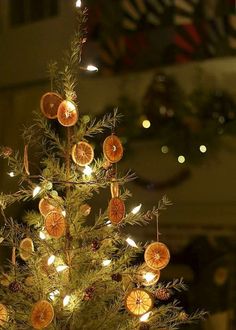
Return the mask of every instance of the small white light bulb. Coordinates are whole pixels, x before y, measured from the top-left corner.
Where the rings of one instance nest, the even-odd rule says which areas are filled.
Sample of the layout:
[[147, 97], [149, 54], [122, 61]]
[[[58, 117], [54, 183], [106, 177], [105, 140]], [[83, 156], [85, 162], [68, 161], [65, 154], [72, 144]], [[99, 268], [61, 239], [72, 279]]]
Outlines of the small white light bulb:
[[71, 297], [72, 296], [66, 295], [63, 300], [63, 305], [64, 307], [68, 305], [70, 301]]
[[54, 291], [49, 294], [49, 298], [52, 300], [54, 300], [57, 295], [59, 295], [60, 291], [59, 293], [59, 290], [56, 290]]
[[103, 260], [102, 264], [105, 268], [105, 266], [109, 266], [111, 264], [111, 260], [106, 259], [108, 260]]
[[165, 145], [161, 147], [161, 152], [165, 154], [169, 152], [169, 148]]
[[207, 149], [208, 148], [204, 145], [201, 145], [199, 148], [200, 152], [205, 153], [206, 153]]
[[185, 157], [182, 155], [181, 154], [178, 158], [178, 162], [181, 164], [183, 164], [185, 161]]
[[69, 267], [66, 265], [60, 265], [56, 267], [57, 272], [61, 272], [67, 269]]
[[110, 220], [109, 219], [106, 223], [106, 224], [109, 228], [112, 224]]
[[90, 166], [86, 165], [83, 171], [84, 174], [88, 176], [90, 176], [92, 173], [92, 168]]
[[155, 277], [155, 273], [154, 275], [152, 272], [148, 272], [144, 274], [143, 277], [147, 282], [151, 282]]
[[56, 257], [54, 256], [56, 255], [51, 255], [48, 259], [48, 260], [47, 264], [50, 265], [52, 265], [54, 262]]
[[41, 192], [41, 187], [40, 186], [37, 186], [33, 189], [32, 196], [35, 197], [39, 194], [40, 190]]
[[126, 239], [126, 242], [132, 247], [138, 248], [136, 247], [138, 247], [134, 240], [129, 237]]
[[136, 214], [140, 211], [142, 204], [137, 205], [139, 206], [134, 207], [132, 211], [130, 211], [134, 214]]
[[76, 3], [76, 7], [79, 8], [80, 8], [82, 4], [81, 0], [77, 0]]
[[143, 120], [142, 125], [143, 127], [147, 129], [148, 128], [150, 128], [151, 124], [151, 122], [150, 121], [146, 119], [147, 120]]
[[41, 240], [45, 240], [46, 238], [46, 236], [44, 232], [42, 231], [40, 231], [39, 234], [39, 236]]
[[140, 317], [140, 321], [143, 322], [147, 322], [150, 316], [151, 312], [148, 312], [146, 313]]
[[64, 210], [60, 213], [65, 217], [66, 215], [66, 211]]
[[12, 171], [9, 173], [8, 174], [10, 177], [14, 177], [15, 175], [13, 171]]
[[89, 71], [92, 72], [97, 72], [98, 70], [99, 69], [95, 66], [93, 65], [89, 65], [85, 68]]

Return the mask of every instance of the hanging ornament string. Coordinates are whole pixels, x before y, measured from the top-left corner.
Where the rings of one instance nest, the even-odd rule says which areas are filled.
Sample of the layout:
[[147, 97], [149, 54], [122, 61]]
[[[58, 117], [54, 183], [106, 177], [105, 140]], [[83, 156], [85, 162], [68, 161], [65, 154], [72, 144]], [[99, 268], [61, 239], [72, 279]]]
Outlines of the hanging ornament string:
[[157, 242], [159, 242], [159, 233], [160, 235], [159, 230], [159, 212], [157, 212], [156, 215], [156, 226], [157, 234], [156, 232], [157, 236]]

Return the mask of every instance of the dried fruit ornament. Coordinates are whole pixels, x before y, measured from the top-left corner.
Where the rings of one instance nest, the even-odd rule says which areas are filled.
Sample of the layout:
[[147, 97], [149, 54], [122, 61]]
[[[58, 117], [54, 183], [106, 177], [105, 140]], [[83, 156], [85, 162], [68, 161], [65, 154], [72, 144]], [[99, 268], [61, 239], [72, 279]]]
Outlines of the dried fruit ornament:
[[4, 326], [8, 319], [8, 312], [6, 306], [4, 304], [0, 303], [0, 326]]
[[45, 218], [45, 228], [49, 235], [57, 239], [63, 236], [65, 231], [66, 226], [66, 222], [64, 216], [60, 213], [56, 211], [51, 211], [53, 212], [48, 213], [46, 217]]
[[114, 224], [119, 224], [123, 219], [125, 215], [125, 205], [123, 201], [123, 200], [118, 197], [115, 197], [111, 199], [108, 206], [108, 216], [110, 221]]
[[58, 207], [54, 205], [53, 204], [54, 201], [46, 196], [39, 201], [39, 205], [38, 205], [40, 213], [45, 217], [47, 214], [53, 211], [56, 211], [60, 213], [62, 211], [60, 207], [58, 205]]
[[60, 105], [63, 100], [61, 96], [53, 92], [48, 92], [41, 97], [40, 106], [41, 110], [45, 117], [46, 117], [49, 119], [53, 119], [57, 118], [57, 114], [59, 105]]
[[40, 300], [42, 301], [39, 301], [34, 305], [32, 310], [31, 313], [31, 323], [34, 329], [42, 329], [47, 327], [52, 321], [54, 317], [54, 311], [53, 307], [49, 302], [45, 300]]
[[94, 157], [94, 151], [91, 145], [86, 142], [82, 141], [73, 146], [72, 149], [72, 158], [75, 163], [80, 166], [84, 166], [88, 165], [93, 161]]
[[63, 126], [67, 127], [74, 126], [78, 120], [78, 113], [76, 105], [72, 102], [68, 100], [65, 100], [61, 102], [58, 108], [57, 116], [59, 123]]
[[123, 155], [123, 148], [122, 144], [120, 140], [116, 135], [112, 134], [105, 139], [103, 143], [103, 152], [106, 159], [111, 163], [116, 163], [120, 161], [122, 159]]
[[147, 247], [145, 251], [144, 258], [147, 265], [149, 267], [152, 269], [157, 270], [164, 269], [162, 268], [166, 267], [169, 262], [170, 258], [170, 254], [168, 249], [166, 245], [162, 243], [158, 242], [154, 242], [147, 246]]
[[153, 296], [147, 291], [143, 289], [135, 288], [137, 289], [133, 289], [126, 295], [125, 300], [125, 305], [127, 310], [132, 314], [136, 316], [140, 316], [148, 312], [152, 309], [154, 302]]
[[20, 242], [19, 251], [20, 256], [22, 260], [26, 261], [29, 260], [32, 255], [32, 254], [34, 251], [34, 245], [32, 239], [28, 237], [26, 237]]

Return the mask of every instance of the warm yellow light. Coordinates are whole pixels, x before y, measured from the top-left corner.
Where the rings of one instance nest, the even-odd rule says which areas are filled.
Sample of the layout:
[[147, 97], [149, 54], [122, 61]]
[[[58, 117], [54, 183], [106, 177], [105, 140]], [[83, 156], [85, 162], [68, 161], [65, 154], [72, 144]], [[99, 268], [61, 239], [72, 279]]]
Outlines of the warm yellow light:
[[206, 153], [207, 149], [208, 148], [204, 145], [201, 145], [199, 148], [200, 152], [205, 153]]
[[46, 238], [46, 236], [44, 232], [42, 231], [40, 231], [39, 234], [40, 239], [45, 240]]
[[76, 108], [75, 104], [68, 100], [66, 101], [67, 111], [71, 111], [71, 112], [75, 110], [76, 110]]
[[14, 177], [15, 175], [13, 171], [7, 174], [11, 177]]
[[151, 126], [151, 122], [150, 121], [146, 119], [147, 120], [143, 120], [142, 125], [143, 127], [147, 129], [148, 128]]
[[59, 293], [59, 290], [56, 290], [54, 291], [49, 294], [49, 298], [52, 300], [54, 300], [57, 295], [59, 295], [60, 291]]
[[148, 273], [143, 274], [143, 278], [148, 282], [150, 282], [157, 276], [155, 274], [151, 272], [146, 272]]
[[97, 72], [98, 70], [99, 69], [95, 66], [93, 65], [89, 65], [85, 68], [89, 71], [92, 72]]
[[132, 247], [136, 247], [137, 248], [138, 247], [134, 240], [129, 237], [126, 239], [126, 242]]
[[165, 145], [161, 147], [161, 152], [165, 154], [169, 152], [169, 148]]
[[48, 259], [48, 263], [47, 261], [48, 265], [49, 265], [53, 264], [55, 260], [56, 256], [55, 258], [55, 255], [51, 255]]
[[185, 162], [185, 157], [182, 155], [181, 154], [178, 158], [178, 162], [182, 164], [183, 163]]
[[71, 297], [72, 296], [66, 295], [63, 300], [63, 305], [64, 307], [68, 305], [70, 301]]
[[147, 322], [150, 316], [151, 312], [148, 312], [146, 313], [140, 317], [140, 321], [143, 322]]
[[134, 207], [132, 211], [130, 211], [134, 214], [136, 214], [140, 211], [142, 204], [137, 205], [139, 206]]
[[61, 272], [67, 269], [69, 267], [66, 265], [60, 265], [56, 267], [57, 272]]
[[65, 217], [66, 215], [66, 211], [64, 210], [60, 213]]
[[81, 0], [77, 0], [76, 3], [76, 7], [79, 8], [80, 8], [82, 4]]
[[32, 195], [33, 197], [37, 197], [35, 196], [38, 195], [41, 190], [41, 187], [40, 186], [36, 186], [33, 190]]
[[102, 265], [105, 266], [109, 266], [111, 264], [111, 260], [110, 260], [106, 259], [108, 260], [103, 260]]
[[84, 174], [88, 176], [90, 176], [91, 175], [93, 170], [92, 169], [90, 166], [86, 165], [83, 171]]
[[109, 219], [106, 223], [107, 226], [110, 227], [112, 225], [110, 220]]

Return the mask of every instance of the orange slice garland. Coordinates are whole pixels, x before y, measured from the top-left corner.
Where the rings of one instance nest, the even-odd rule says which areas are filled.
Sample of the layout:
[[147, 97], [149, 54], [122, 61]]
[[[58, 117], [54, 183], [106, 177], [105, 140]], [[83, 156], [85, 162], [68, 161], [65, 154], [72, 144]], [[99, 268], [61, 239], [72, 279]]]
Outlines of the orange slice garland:
[[34, 245], [32, 239], [28, 237], [25, 237], [21, 242], [19, 248], [19, 252], [21, 259], [25, 261], [29, 260], [32, 255], [32, 254], [34, 251]]
[[54, 311], [53, 307], [49, 302], [45, 300], [40, 300], [42, 301], [39, 301], [34, 305], [32, 310], [31, 313], [31, 323], [34, 329], [42, 329], [47, 327], [52, 321], [54, 317]]
[[76, 105], [72, 102], [68, 100], [65, 100], [61, 102], [58, 108], [57, 117], [60, 124], [66, 127], [69, 127], [75, 125], [78, 120], [78, 114]]
[[1, 303], [0, 304], [0, 326], [4, 326], [5, 322], [7, 322], [8, 318], [8, 312], [6, 306]]
[[93, 161], [94, 157], [94, 151], [91, 145], [86, 142], [82, 141], [73, 146], [72, 151], [72, 158], [74, 162], [80, 166], [84, 166], [88, 165]]
[[125, 298], [125, 305], [127, 310], [132, 314], [136, 316], [140, 316], [148, 312], [152, 309], [154, 302], [153, 296], [150, 293], [143, 289], [132, 289], [127, 295]]
[[123, 201], [123, 200], [118, 197], [115, 197], [111, 199], [108, 206], [108, 216], [110, 220], [113, 224], [119, 224], [123, 219], [125, 215], [125, 205]]
[[60, 104], [63, 100], [61, 96], [57, 94], [52, 92], [48, 92], [41, 97], [40, 106], [41, 110], [45, 117], [46, 117], [49, 119], [53, 119], [57, 118], [57, 114], [58, 108]]
[[106, 159], [111, 163], [115, 163], [119, 161], [120, 161], [123, 156], [123, 147], [120, 140], [116, 135], [112, 134], [105, 139], [103, 143], [103, 152]]
[[147, 265], [149, 267], [152, 269], [157, 270], [164, 269], [162, 268], [166, 267], [169, 262], [170, 258], [170, 253], [166, 245], [162, 243], [158, 242], [154, 242], [149, 245], [148, 246], [145, 251], [144, 258]]
[[45, 217], [48, 213], [52, 211], [56, 211], [58, 212], [62, 211], [58, 205], [58, 207], [54, 206], [51, 199], [46, 197], [41, 199], [38, 206], [39, 208], [40, 213]]
[[150, 286], [156, 284], [160, 277], [160, 270], [154, 270], [150, 268], [144, 263], [138, 268], [136, 277], [138, 282], [143, 285], [146, 286]]
[[45, 228], [49, 235], [55, 238], [60, 238], [64, 234], [66, 226], [66, 222], [65, 219], [62, 214], [56, 211], [51, 211], [53, 212], [48, 213], [45, 218]]

